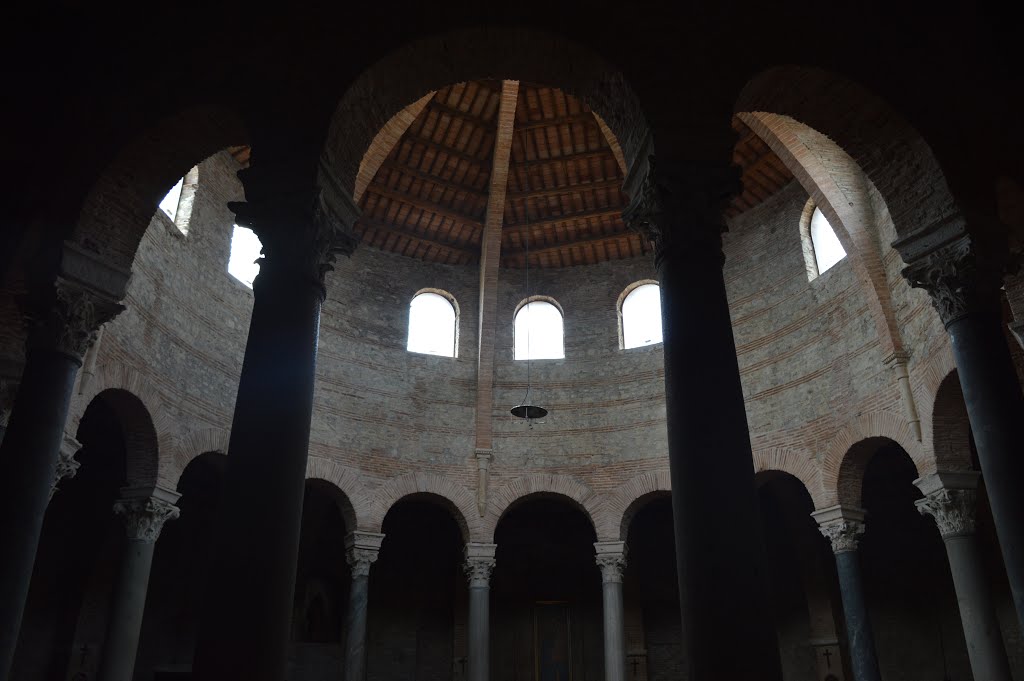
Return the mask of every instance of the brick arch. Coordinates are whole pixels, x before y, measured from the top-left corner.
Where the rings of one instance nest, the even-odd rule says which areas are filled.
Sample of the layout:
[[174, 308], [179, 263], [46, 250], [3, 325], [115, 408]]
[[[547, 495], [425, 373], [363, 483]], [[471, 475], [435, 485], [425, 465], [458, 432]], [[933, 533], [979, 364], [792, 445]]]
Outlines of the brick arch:
[[650, 471], [637, 475], [619, 486], [607, 499], [601, 510], [597, 523], [598, 541], [626, 540], [630, 523], [636, 512], [651, 499], [658, 496], [671, 493], [671, 483], [670, 472], [667, 468], [655, 471]]
[[876, 219], [872, 208], [867, 178], [851, 157], [832, 140], [814, 129], [787, 116], [763, 112], [737, 113], [740, 119], [765, 142], [793, 174], [829, 222], [843, 246], [867, 296], [884, 357], [903, 350], [881, 252], [878, 245]]
[[[88, 405], [101, 394], [111, 391], [131, 397], [114, 405], [122, 419], [128, 440], [127, 481], [129, 485], [160, 485], [174, 490], [180, 473], [176, 465], [178, 454], [174, 423], [164, 406], [161, 395], [155, 386], [141, 373], [126, 365], [109, 363], [99, 367], [85, 391], [74, 397], [66, 431], [73, 435], [77, 430]], [[133, 432], [139, 437], [135, 443], [131, 442]]]
[[371, 492], [373, 500], [366, 523], [368, 531], [381, 532], [386, 514], [398, 501], [407, 496], [418, 494], [428, 494], [439, 498], [452, 513], [466, 542], [479, 541], [484, 537], [474, 494], [464, 487], [442, 474], [416, 472], [404, 475], [390, 480]]
[[131, 267], [138, 246], [161, 200], [168, 190], [196, 164], [228, 146], [247, 144], [248, 138], [245, 125], [236, 113], [226, 108], [210, 106], [187, 108], [157, 122], [147, 129], [138, 131], [133, 138], [126, 140], [111, 162], [98, 176], [85, 198], [70, 240], [113, 265], [126, 269]]
[[875, 452], [888, 441], [895, 442], [909, 455], [920, 477], [934, 472], [938, 469], [934, 455], [917, 441], [909, 424], [901, 417], [891, 412], [883, 411], [864, 414], [851, 422], [834, 437], [824, 457], [821, 478], [822, 494], [814, 500], [818, 509], [838, 504], [859, 506], [861, 502], [861, 491], [864, 469]]
[[959, 211], [940, 165], [932, 150], [916, 129], [891, 106], [859, 84], [835, 73], [804, 66], [777, 66], [755, 75], [740, 92], [734, 108], [734, 112], [767, 112], [790, 117], [834, 141], [863, 171], [883, 197], [889, 209], [898, 237], [904, 237], [926, 226], [955, 217]]
[[822, 495], [821, 470], [813, 456], [806, 452], [786, 447], [773, 447], [753, 451], [753, 459], [755, 475], [776, 471], [790, 475], [802, 483], [817, 508], [819, 499]]
[[[403, 110], [418, 105], [424, 96], [450, 84], [479, 79], [511, 78], [558, 87], [584, 101], [598, 116], [603, 128], [612, 132], [612, 150], [621, 149], [621, 156], [628, 167], [640, 155], [648, 137], [648, 126], [641, 103], [621, 72], [593, 51], [562, 36], [534, 28], [482, 26], [463, 28], [411, 41], [370, 66], [349, 85], [334, 112], [327, 135], [320, 169], [327, 203], [351, 201], [371, 168], [383, 160], [398, 137], [394, 133], [401, 128]], [[342, 193], [350, 199], [333, 199], [330, 192]]]
[[973, 470], [973, 465], [970, 448], [971, 430], [969, 418], [957, 371], [953, 369], [944, 377], [935, 391], [930, 416], [930, 427], [931, 443], [938, 469], [946, 471], [961, 470]]
[[368, 522], [373, 513], [372, 503], [365, 493], [365, 480], [359, 472], [332, 460], [316, 456], [310, 456], [307, 461], [306, 480], [321, 480], [333, 486], [339, 492], [339, 507], [342, 512], [347, 531], [380, 531], [369, 528]]
[[208, 452], [215, 452], [225, 456], [228, 450], [229, 430], [213, 427], [187, 433], [177, 441], [177, 446], [172, 460], [168, 461], [166, 465], [166, 471], [162, 474], [164, 479], [173, 481], [175, 490], [188, 465], [196, 458]]
[[489, 495], [487, 511], [482, 523], [484, 541], [494, 542], [494, 534], [501, 519], [514, 503], [527, 496], [541, 494], [565, 497], [582, 510], [595, 530], [599, 540], [602, 539], [598, 522], [603, 514], [602, 505], [593, 491], [583, 483], [571, 476], [552, 474], [533, 474], [513, 480]]

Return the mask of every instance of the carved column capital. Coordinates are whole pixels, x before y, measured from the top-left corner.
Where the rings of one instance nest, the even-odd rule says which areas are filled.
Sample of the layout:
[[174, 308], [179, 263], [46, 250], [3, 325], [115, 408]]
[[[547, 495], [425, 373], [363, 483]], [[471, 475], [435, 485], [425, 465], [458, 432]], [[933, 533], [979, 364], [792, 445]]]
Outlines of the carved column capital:
[[295, 171], [288, 162], [276, 163], [271, 161], [253, 165], [237, 173], [245, 188], [246, 202], [231, 202], [227, 205], [236, 215], [236, 224], [253, 229], [263, 246], [259, 273], [284, 273], [306, 279], [317, 285], [325, 297], [325, 275], [332, 270], [337, 255], [350, 255], [358, 244], [353, 228], [360, 211], [344, 192], [331, 194], [335, 198], [328, 207], [320, 187], [305, 179], [307, 174]]
[[837, 554], [857, 550], [859, 538], [865, 531], [866, 527], [864, 521], [865, 512], [861, 509], [834, 506], [810, 514], [818, 523], [820, 532], [831, 544], [833, 552]]
[[629, 228], [640, 233], [650, 241], [655, 251], [655, 261], [659, 266], [668, 256], [700, 259], [715, 258], [720, 266], [724, 261], [721, 246], [721, 235], [725, 228], [723, 212], [734, 195], [741, 190], [739, 169], [730, 163], [678, 161], [652, 156], [648, 157], [646, 169], [630, 180], [628, 190], [632, 198], [622, 216]]
[[946, 328], [967, 315], [977, 312], [994, 312], [998, 310], [998, 290], [1001, 286], [1004, 269], [1008, 263], [984, 262], [978, 251], [975, 241], [966, 233], [945, 243], [913, 261], [902, 270], [902, 274], [912, 287], [925, 289], [930, 295], [934, 306]]
[[156, 543], [165, 522], [178, 518], [181, 510], [174, 504], [180, 498], [180, 494], [157, 487], [123, 488], [121, 492], [122, 496], [114, 504], [114, 512], [122, 517], [129, 539], [146, 543]]
[[76, 454], [83, 446], [75, 439], [65, 434], [60, 448], [55, 476], [50, 492], [51, 501], [58, 486], [63, 480], [73, 478], [81, 464], [75, 458]]
[[469, 581], [470, 588], [489, 588], [489, 580], [496, 563], [495, 559], [496, 549], [496, 544], [467, 543], [465, 549], [465, 559], [464, 568]]
[[624, 541], [608, 541], [606, 542], [595, 542], [596, 562], [602, 573], [602, 579], [604, 583], [615, 582], [621, 584], [626, 563], [627, 548]]
[[368, 576], [372, 565], [377, 559], [385, 535], [379, 533], [359, 532], [352, 532], [345, 537], [346, 561], [350, 567], [353, 578]]
[[20, 302], [29, 330], [29, 352], [33, 349], [54, 350], [73, 357], [80, 363], [102, 325], [111, 320], [125, 308], [118, 302], [122, 298], [130, 278], [130, 273], [108, 263], [73, 243], [64, 242], [57, 271], [49, 275], [37, 273], [46, 282], [33, 286], [32, 292]]
[[924, 498], [916, 501], [915, 505], [922, 515], [929, 515], [933, 517], [943, 539], [953, 537], [973, 534], [975, 530], [975, 520], [977, 500], [977, 485], [981, 474], [973, 471], [959, 471], [955, 472], [940, 472], [915, 480], [914, 484], [925, 494]]

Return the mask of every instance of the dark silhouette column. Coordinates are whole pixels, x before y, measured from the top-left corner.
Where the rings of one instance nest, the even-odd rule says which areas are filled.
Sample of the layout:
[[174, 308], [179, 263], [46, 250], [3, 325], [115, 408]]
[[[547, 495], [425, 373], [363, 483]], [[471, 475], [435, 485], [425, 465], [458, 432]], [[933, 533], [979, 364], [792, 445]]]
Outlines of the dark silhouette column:
[[14, 654], [44, 517], [57, 471], [57, 464], [76, 374], [82, 363], [82, 358], [100, 326], [116, 316], [124, 308], [117, 302], [123, 295], [130, 275], [69, 244], [64, 245], [57, 275], [52, 284], [38, 287], [25, 307], [28, 330], [25, 365], [0, 449], [0, 618], [0, 679], [7, 678]]
[[489, 580], [495, 564], [496, 545], [488, 544], [468, 543], [465, 548], [465, 569], [469, 582], [468, 647], [468, 681], [487, 681], [490, 677], [489, 654]]
[[626, 549], [625, 542], [595, 542], [597, 566], [601, 569], [603, 588], [603, 619], [604, 641], [605, 676], [606, 681], [626, 681], [626, 668], [624, 610], [622, 582], [626, 561]]
[[984, 252], [967, 232], [962, 220], [950, 219], [894, 244], [909, 265], [902, 272], [911, 285], [928, 291], [949, 335], [982, 472], [1019, 622], [1024, 628], [1024, 496], [1019, 489], [1024, 475], [1024, 456], [1020, 455], [1019, 425], [1024, 422], [1024, 398], [1011, 357], [1002, 321], [1000, 288], [1008, 254], [1005, 246]]
[[368, 595], [368, 581], [371, 565], [377, 560], [384, 535], [375, 533], [353, 532], [346, 537], [346, 558], [351, 570], [351, 580], [350, 596], [346, 618], [345, 681], [364, 681], [366, 674], [366, 646]]
[[822, 534], [830, 541], [835, 557], [854, 681], [881, 681], [874, 639], [866, 604], [857, 548], [859, 536], [865, 531], [863, 510], [835, 506], [812, 513]]
[[124, 520], [127, 536], [118, 579], [114, 586], [107, 632], [97, 678], [101, 681], [132, 681], [155, 545], [165, 522], [179, 517], [179, 509], [175, 504], [180, 497], [178, 493], [158, 488], [131, 488], [122, 490], [122, 497], [114, 504], [114, 511]]
[[978, 472], [940, 472], [918, 479], [914, 483], [926, 496], [915, 503], [921, 513], [933, 517], [945, 544], [958, 601], [958, 605], [974, 678], [990, 681], [1011, 681], [1010, 668], [975, 533], [975, 513], [977, 497]]
[[690, 674], [692, 680], [771, 681], [781, 679], [778, 645], [768, 608], [765, 553], [755, 489], [751, 448], [723, 270], [722, 211], [739, 187], [738, 170], [728, 163], [677, 162], [651, 156], [645, 170], [632, 172], [625, 191], [634, 199], [623, 216], [630, 227], [643, 233], [653, 245], [661, 289], [664, 347], [666, 411], [676, 550], [684, 639]]
[[356, 243], [349, 229], [359, 212], [352, 204], [340, 218], [336, 206], [327, 206], [311, 181], [316, 172], [289, 156], [276, 157], [274, 148], [261, 147], [262, 157], [254, 148], [254, 165], [238, 173], [245, 187], [247, 203], [230, 203], [240, 225], [252, 228], [263, 244], [260, 272], [253, 283], [254, 302], [232, 423], [223, 490], [194, 663], [194, 678], [200, 681], [243, 679], [250, 681], [281, 681], [285, 678], [313, 400], [320, 308], [326, 294], [324, 277], [337, 253], [351, 253]]

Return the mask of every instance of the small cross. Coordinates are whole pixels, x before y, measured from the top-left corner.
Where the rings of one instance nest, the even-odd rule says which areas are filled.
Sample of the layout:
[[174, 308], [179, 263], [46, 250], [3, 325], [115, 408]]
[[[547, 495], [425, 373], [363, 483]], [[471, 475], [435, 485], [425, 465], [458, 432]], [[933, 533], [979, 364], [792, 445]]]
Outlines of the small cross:
[[89, 650], [89, 645], [82, 645], [80, 649], [81, 655], [79, 666], [84, 666]]
[[832, 655], [831, 651], [827, 649], [822, 653], [826, 660], [827, 668], [827, 669], [831, 669], [830, 659]]
[[633, 671], [633, 676], [636, 677], [638, 672], [639, 664], [639, 660], [637, 657], [633, 657], [632, 661]]

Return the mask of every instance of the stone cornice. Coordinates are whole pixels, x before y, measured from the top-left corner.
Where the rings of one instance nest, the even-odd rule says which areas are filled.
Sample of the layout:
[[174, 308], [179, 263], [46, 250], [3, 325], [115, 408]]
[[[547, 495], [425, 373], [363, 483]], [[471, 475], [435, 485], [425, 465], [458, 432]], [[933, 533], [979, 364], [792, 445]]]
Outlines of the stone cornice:
[[839, 506], [835, 506], [817, 511], [811, 514], [818, 524], [820, 532], [830, 543], [835, 554], [857, 550], [859, 537], [863, 534], [866, 528], [864, 521], [865, 513], [862, 509], [846, 508]]
[[158, 487], [147, 488], [122, 488], [121, 498], [116, 501], [113, 507], [115, 514], [122, 516], [129, 540], [145, 543], [156, 543], [165, 522], [179, 517], [180, 510], [175, 504], [181, 495]]

